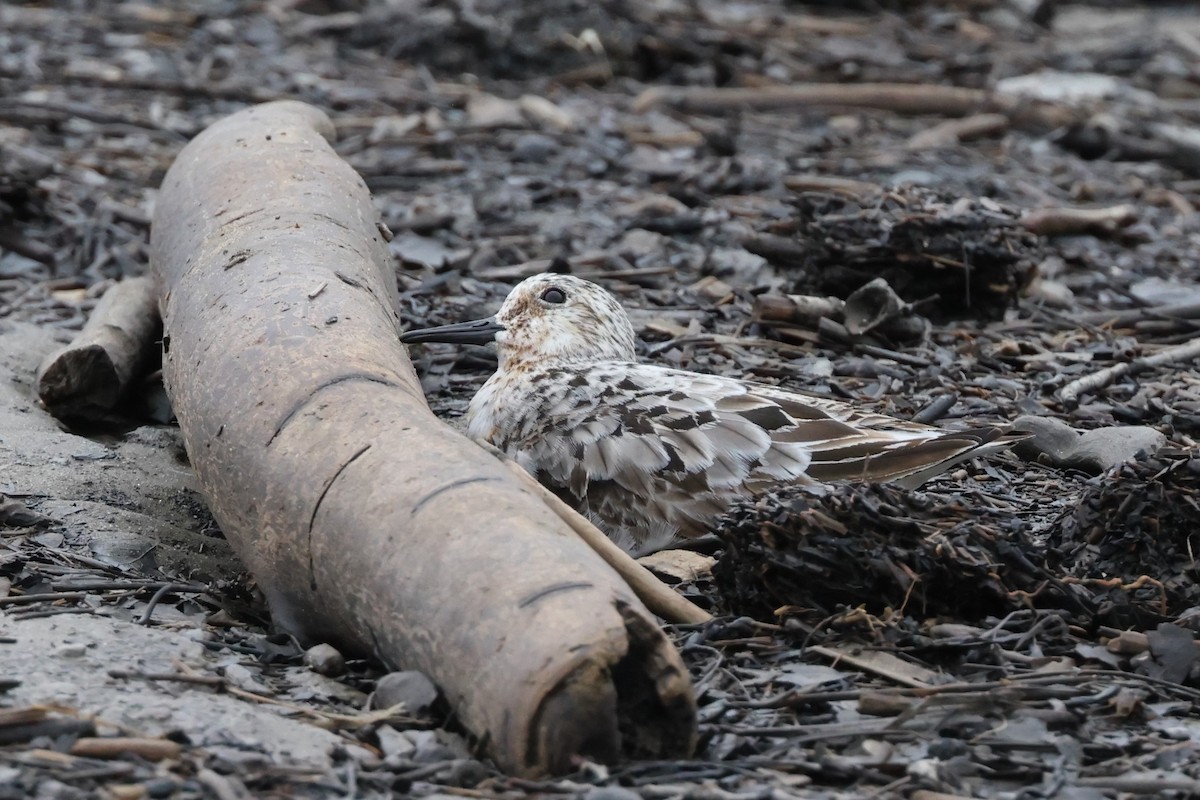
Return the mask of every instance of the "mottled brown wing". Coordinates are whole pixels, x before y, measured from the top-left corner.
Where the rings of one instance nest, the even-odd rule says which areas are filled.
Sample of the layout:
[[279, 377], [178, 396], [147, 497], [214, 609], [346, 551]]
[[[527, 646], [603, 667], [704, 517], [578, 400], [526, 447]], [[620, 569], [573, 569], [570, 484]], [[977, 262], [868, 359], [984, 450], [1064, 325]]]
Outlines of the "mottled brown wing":
[[874, 480], [916, 485], [962, 460], [999, 435], [997, 428], [956, 434], [875, 414], [864, 414], [845, 404], [799, 396], [770, 387], [752, 386], [736, 380], [638, 364], [608, 362], [583, 366], [567, 379], [553, 382], [567, 393], [553, 399], [555, 413], [551, 422], [530, 428], [525, 436], [505, 447], [545, 483], [561, 492], [611, 534], [626, 535], [644, 545], [647, 540], [700, 534], [733, 500], [773, 485], [801, 481]]

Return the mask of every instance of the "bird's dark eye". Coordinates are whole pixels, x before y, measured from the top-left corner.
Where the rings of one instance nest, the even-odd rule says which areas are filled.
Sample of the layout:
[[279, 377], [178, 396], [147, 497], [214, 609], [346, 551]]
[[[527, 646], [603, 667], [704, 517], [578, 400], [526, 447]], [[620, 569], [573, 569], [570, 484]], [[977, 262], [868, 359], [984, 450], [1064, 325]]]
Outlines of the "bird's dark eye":
[[553, 304], [563, 304], [566, 300], [566, 295], [564, 291], [557, 287], [550, 287], [543, 291], [540, 297], [542, 301]]

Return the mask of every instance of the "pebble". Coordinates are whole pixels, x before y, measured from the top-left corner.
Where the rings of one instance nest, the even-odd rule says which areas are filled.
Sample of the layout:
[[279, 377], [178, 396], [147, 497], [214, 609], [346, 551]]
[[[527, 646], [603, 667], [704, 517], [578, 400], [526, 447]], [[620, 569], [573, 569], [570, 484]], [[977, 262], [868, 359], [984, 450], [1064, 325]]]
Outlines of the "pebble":
[[178, 785], [174, 780], [167, 778], [156, 778], [148, 780], [143, 784], [148, 797], [157, 799], [170, 797], [176, 790]]
[[1075, 306], [1075, 296], [1073, 290], [1065, 284], [1059, 281], [1039, 278], [1034, 280], [1024, 293], [1027, 298], [1036, 302], [1042, 302], [1054, 308], [1068, 309]]
[[1142, 452], [1148, 455], [1153, 455], [1166, 444], [1166, 436], [1153, 428], [1142, 426], [1126, 426], [1095, 429], [1084, 433], [1063, 465], [1094, 473], [1098, 473], [1116, 465], [1132, 459]]
[[222, 676], [231, 684], [241, 689], [259, 694], [272, 695], [272, 691], [258, 680], [257, 676], [248, 668], [240, 664], [232, 664], [225, 666]]
[[522, 135], [516, 140], [512, 152], [512, 156], [515, 161], [534, 163], [543, 163], [559, 150], [558, 142], [551, 137], [543, 134], [530, 133]]
[[1027, 432], [1033, 434], [1032, 438], [1020, 442], [1012, 448], [1017, 455], [1027, 460], [1034, 461], [1041, 455], [1045, 455], [1052, 464], [1061, 464], [1078, 444], [1079, 432], [1058, 418], [1031, 416], [1019, 416], [1013, 423], [1014, 430]]
[[1060, 420], [1048, 417], [1022, 416], [1013, 422], [1014, 429], [1032, 433], [1033, 437], [1014, 446], [1013, 451], [1018, 455], [1029, 460], [1041, 459], [1055, 466], [1077, 469], [1095, 474], [1132, 459], [1140, 452], [1152, 455], [1166, 444], [1166, 436], [1152, 428], [1144, 426], [1121, 426], [1101, 428], [1080, 433]]
[[429, 678], [419, 671], [401, 671], [387, 674], [378, 680], [375, 690], [368, 701], [369, 708], [374, 709], [388, 708], [402, 703], [407, 714], [414, 716], [426, 715], [439, 695], [437, 688]]
[[641, 800], [641, 796], [632, 790], [617, 786], [594, 787], [583, 795], [583, 800]]
[[79, 658], [84, 656], [87, 651], [87, 645], [78, 643], [66, 644], [58, 648], [55, 652], [56, 656], [62, 658]]
[[945, 738], [940, 738], [929, 744], [928, 751], [928, 755], [932, 758], [946, 760], [964, 755], [969, 752], [968, 746], [961, 739]]
[[334, 676], [342, 674], [345, 670], [345, 660], [341, 652], [329, 644], [323, 643], [309, 648], [305, 653], [303, 658], [304, 664], [316, 673], [327, 676]]

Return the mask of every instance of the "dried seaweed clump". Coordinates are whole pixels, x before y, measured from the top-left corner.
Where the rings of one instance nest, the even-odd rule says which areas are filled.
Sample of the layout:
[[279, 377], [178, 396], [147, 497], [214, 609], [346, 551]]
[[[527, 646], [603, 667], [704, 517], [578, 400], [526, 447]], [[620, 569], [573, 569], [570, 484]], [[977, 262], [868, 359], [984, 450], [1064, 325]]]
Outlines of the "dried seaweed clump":
[[1112, 602], [1127, 602], [1157, 608], [1161, 614], [1172, 617], [1200, 604], [1200, 568], [1195, 557], [1200, 549], [1200, 457], [1193, 456], [1159, 457], [1124, 463], [1089, 481], [1079, 502], [1050, 525], [1047, 540], [1051, 550], [1046, 554], [1056, 570], [1087, 582], [1093, 589], [1110, 593]]
[[926, 188], [912, 187], [888, 191], [869, 198], [855, 198], [819, 193], [803, 193], [794, 200], [800, 211], [794, 236], [803, 244], [802, 266], [807, 271], [796, 291], [810, 291], [844, 297], [873, 278], [882, 277], [908, 302], [917, 302], [937, 295], [938, 299], [922, 306], [922, 312], [936, 321], [967, 318], [997, 319], [1015, 303], [1021, 289], [1031, 280], [1040, 258], [1039, 238], [1021, 226], [1018, 212], [991, 200], [948, 196]]
[[0, 228], [19, 222], [36, 218], [45, 215], [46, 193], [36, 184], [53, 172], [54, 162], [27, 150], [20, 150], [0, 146]]
[[1028, 606], [1028, 594], [1041, 587], [1047, 600], [1056, 590], [1045, 591], [1048, 579], [1027, 540], [1027, 525], [1016, 515], [970, 504], [961, 498], [906, 491], [884, 484], [855, 484], [836, 486], [792, 486], [759, 496], [732, 509], [716, 530], [729, 546], [714, 570], [723, 597], [734, 612], [768, 618], [781, 606], [822, 619], [842, 607], [864, 606], [874, 614], [891, 607], [916, 615], [950, 615], [957, 619], [981, 618]]

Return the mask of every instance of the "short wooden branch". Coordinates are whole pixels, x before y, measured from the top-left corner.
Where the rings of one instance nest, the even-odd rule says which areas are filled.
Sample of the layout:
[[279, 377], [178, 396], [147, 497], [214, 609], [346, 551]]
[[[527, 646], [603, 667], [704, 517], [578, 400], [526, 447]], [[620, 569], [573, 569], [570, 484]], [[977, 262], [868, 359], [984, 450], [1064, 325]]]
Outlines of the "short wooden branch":
[[639, 113], [663, 106], [694, 113], [722, 113], [741, 110], [762, 110], [812, 107], [829, 108], [864, 108], [911, 115], [935, 115], [962, 117], [983, 113], [1002, 113], [1012, 126], [1048, 129], [1071, 123], [1077, 115], [1073, 109], [1065, 106], [993, 94], [984, 90], [949, 86], [896, 83], [810, 83], [803, 84], [757, 87], [652, 87], [642, 92], [633, 102], [633, 109]]
[[113, 411], [132, 383], [147, 367], [157, 346], [159, 322], [156, 287], [150, 277], [140, 277], [122, 281], [112, 286], [97, 304], [82, 331], [70, 344], [49, 356], [40, 367], [37, 378], [38, 393], [49, 412], [61, 419], [87, 419], [102, 416]]
[[1043, 208], [1026, 212], [1021, 219], [1022, 226], [1036, 234], [1046, 236], [1054, 236], [1088, 234], [1109, 235], [1134, 223], [1138, 217], [1136, 210], [1127, 204], [1104, 208]]
[[1125, 375], [1134, 374], [1151, 368], [1173, 363], [1194, 360], [1200, 357], [1200, 337], [1178, 345], [1164, 348], [1150, 355], [1118, 363], [1074, 380], [1062, 387], [1058, 394], [1059, 399], [1065, 404], [1074, 405], [1082, 395], [1106, 387]]

